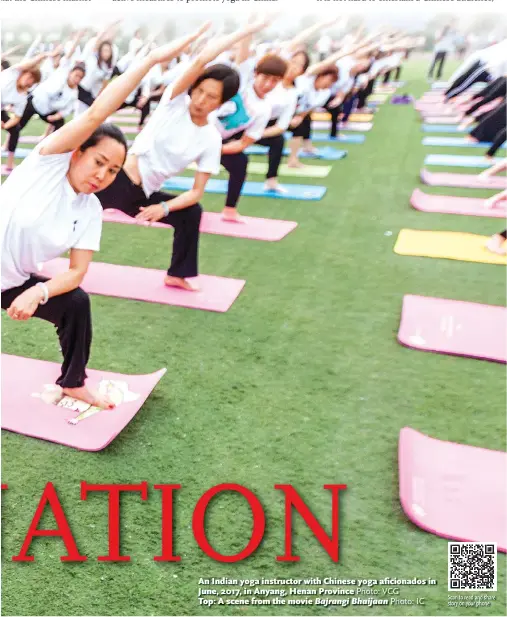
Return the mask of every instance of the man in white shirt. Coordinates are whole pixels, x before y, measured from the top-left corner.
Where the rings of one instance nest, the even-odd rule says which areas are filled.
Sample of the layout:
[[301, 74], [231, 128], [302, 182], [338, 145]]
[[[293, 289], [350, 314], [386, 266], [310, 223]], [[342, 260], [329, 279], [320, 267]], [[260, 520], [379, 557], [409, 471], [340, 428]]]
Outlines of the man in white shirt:
[[437, 63], [438, 65], [436, 76], [437, 81], [441, 79], [446, 58], [450, 54], [455, 50], [455, 38], [456, 36], [453, 30], [451, 30], [449, 26], [446, 26], [436, 40], [432, 62], [429, 69], [428, 75], [428, 79], [432, 79]]

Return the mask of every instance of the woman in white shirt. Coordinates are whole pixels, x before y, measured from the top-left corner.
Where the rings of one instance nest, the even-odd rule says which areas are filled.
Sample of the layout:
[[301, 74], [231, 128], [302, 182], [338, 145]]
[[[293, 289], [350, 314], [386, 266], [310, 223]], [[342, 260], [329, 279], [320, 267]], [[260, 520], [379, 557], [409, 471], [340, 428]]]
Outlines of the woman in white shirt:
[[[103, 408], [113, 406], [108, 399], [93, 392], [85, 385], [87, 364], [91, 345], [91, 315], [88, 295], [79, 288], [86, 273], [94, 251], [99, 250], [103, 209], [94, 193], [105, 188], [114, 180], [125, 160], [127, 148], [124, 136], [117, 127], [101, 123], [109, 116], [155, 64], [173, 57], [188, 39], [161, 47], [150, 53], [142, 64], [115, 80], [96, 100], [89, 110], [42, 141], [7, 179], [0, 189], [1, 209], [0, 237], [2, 250], [1, 257], [2, 307], [12, 319], [24, 321], [33, 316], [49, 321], [56, 326], [64, 359], [61, 374], [57, 382], [64, 394]], [[49, 279], [39, 275], [39, 265], [58, 257], [70, 250], [70, 269]]]
[[38, 67], [39, 63], [46, 57], [46, 54], [40, 54], [37, 56], [24, 60], [20, 63], [5, 70], [0, 73], [1, 122], [1, 128], [9, 133], [9, 137], [7, 145], [8, 154], [7, 167], [9, 171], [13, 169], [14, 165], [14, 155], [17, 141], [16, 136], [17, 132], [15, 128], [21, 120], [27, 103], [28, 93], [33, 86], [41, 81], [40, 69]]
[[[63, 58], [58, 69], [44, 82], [39, 85], [28, 98], [25, 109], [20, 121], [11, 131], [11, 147], [15, 151], [21, 132], [36, 113], [48, 126], [52, 130], [57, 130], [63, 126], [66, 118], [71, 114], [78, 97], [78, 87], [85, 73], [85, 64], [77, 64], [69, 71], [69, 59], [73, 53], [73, 48], [69, 48], [69, 55]], [[79, 39], [75, 39], [76, 46]]]
[[79, 60], [84, 62], [86, 66], [86, 73], [78, 89], [79, 99], [75, 107], [75, 116], [79, 115], [92, 105], [95, 99], [105, 86], [107, 82], [111, 79], [116, 62], [116, 50], [113, 46], [112, 41], [115, 34], [118, 22], [108, 27], [96, 36], [89, 40], [85, 46]]
[[271, 106], [266, 97], [281, 81], [287, 70], [287, 62], [277, 55], [266, 55], [255, 65], [252, 74], [252, 64], [248, 61], [251, 41], [249, 37], [244, 39], [238, 49], [236, 61], [241, 78], [240, 92], [228, 103], [219, 109], [217, 115], [217, 126], [222, 138], [222, 151], [221, 162], [229, 174], [228, 190], [222, 215], [225, 220], [235, 221], [239, 220], [237, 205], [247, 173], [248, 159], [245, 149], [260, 139], [270, 120]]
[[[208, 122], [208, 116], [236, 94], [239, 86], [239, 77], [234, 69], [223, 65], [206, 66], [235, 42], [257, 30], [261, 26], [252, 26], [208, 44], [164, 92], [161, 101], [132, 146], [123, 169], [109, 188], [97, 195], [103, 207], [119, 209], [130, 216], [146, 222], [161, 221], [175, 227], [171, 262], [164, 281], [166, 285], [193, 291], [197, 289], [196, 283], [189, 280], [198, 276], [198, 253], [199, 229], [202, 209], [199, 203], [210, 175], [219, 173], [221, 140], [215, 125]], [[193, 163], [198, 163], [192, 189], [176, 196], [160, 191], [165, 181], [183, 171]]]

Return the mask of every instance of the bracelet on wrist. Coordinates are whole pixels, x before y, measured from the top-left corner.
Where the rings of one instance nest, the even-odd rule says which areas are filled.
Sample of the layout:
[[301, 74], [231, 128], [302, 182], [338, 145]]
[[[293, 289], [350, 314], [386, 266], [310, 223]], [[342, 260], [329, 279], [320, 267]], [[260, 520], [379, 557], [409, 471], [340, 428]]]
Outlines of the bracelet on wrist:
[[168, 216], [168, 215], [170, 212], [170, 206], [168, 202], [162, 202], [162, 206], [164, 211], [164, 216]]
[[49, 296], [49, 292], [48, 288], [46, 284], [42, 282], [38, 282], [37, 285], [43, 292], [43, 298], [39, 303], [40, 305], [44, 305], [48, 302]]

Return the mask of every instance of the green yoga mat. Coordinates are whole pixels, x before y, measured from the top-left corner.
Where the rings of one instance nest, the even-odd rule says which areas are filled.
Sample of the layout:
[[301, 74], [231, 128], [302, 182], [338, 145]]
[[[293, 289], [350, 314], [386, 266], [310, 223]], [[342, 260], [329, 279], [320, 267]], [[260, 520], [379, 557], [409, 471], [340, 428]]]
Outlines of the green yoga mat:
[[[303, 168], [293, 168], [289, 167], [285, 164], [281, 164], [279, 168], [279, 175], [282, 176], [305, 177], [314, 178], [323, 178], [328, 176], [331, 170], [331, 166], [327, 166], [309, 165]], [[253, 174], [265, 175], [268, 170], [268, 164], [261, 161], [249, 161], [248, 166], [248, 173]], [[188, 167], [192, 170], [196, 169], [196, 165], [194, 163]]]

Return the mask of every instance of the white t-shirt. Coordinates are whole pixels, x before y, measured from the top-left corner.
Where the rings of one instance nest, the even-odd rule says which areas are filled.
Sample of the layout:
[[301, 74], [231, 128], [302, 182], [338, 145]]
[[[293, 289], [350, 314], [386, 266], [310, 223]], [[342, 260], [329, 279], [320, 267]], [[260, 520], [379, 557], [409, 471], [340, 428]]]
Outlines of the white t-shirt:
[[352, 69], [356, 63], [355, 57], [351, 55], [342, 58], [336, 61], [336, 65], [339, 71], [338, 79], [331, 88], [332, 95], [336, 95], [338, 92], [346, 94], [353, 88], [354, 80], [350, 74]]
[[58, 257], [72, 248], [99, 251], [102, 225], [102, 207], [96, 195], [75, 194], [66, 176], [73, 153], [49, 155], [38, 154], [45, 142], [41, 142], [23, 162], [13, 171], [0, 188], [1, 214], [0, 238], [1, 242], [1, 291], [22, 285], [31, 275], [38, 272], [39, 265]]
[[256, 141], [261, 138], [271, 116], [271, 106], [267, 99], [260, 99], [254, 90], [253, 79], [253, 69], [249, 60], [236, 67], [240, 75], [240, 89], [237, 95], [222, 105], [214, 115], [216, 125], [224, 141], [243, 131], [249, 137]]
[[330, 36], [326, 34], [323, 34], [319, 39], [317, 43], [317, 51], [322, 54], [330, 54], [332, 45], [332, 40]]
[[21, 73], [22, 72], [14, 67], [3, 70], [0, 74], [0, 87], [1, 109], [3, 110], [12, 105], [12, 112], [17, 116], [22, 116], [26, 105], [28, 96], [26, 92], [22, 93], [18, 92], [17, 87], [17, 81]]
[[270, 120], [277, 120], [277, 125], [285, 130], [289, 127], [290, 122], [294, 116], [296, 108], [298, 95], [297, 91], [295, 87], [289, 88], [285, 88], [281, 82], [266, 96], [266, 99], [271, 106], [271, 116]]
[[166, 180], [182, 171], [195, 161], [199, 172], [214, 174], [220, 173], [221, 141], [220, 136], [213, 123], [200, 127], [192, 122], [189, 111], [190, 98], [186, 92], [171, 100], [172, 89], [170, 85], [164, 92], [161, 101], [143, 129], [136, 138], [129, 152], [138, 156], [138, 163], [144, 191], [147, 197], [159, 189]]
[[70, 88], [68, 85], [69, 67], [67, 63], [62, 60], [61, 66], [43, 83], [34, 90], [32, 102], [34, 107], [38, 113], [45, 116], [56, 112], [60, 112], [64, 118], [72, 113], [74, 105], [78, 98], [78, 88]]
[[316, 108], [324, 105], [331, 96], [331, 88], [317, 90], [315, 87], [316, 76], [302, 75], [296, 79], [296, 87], [298, 94], [298, 99], [296, 111], [299, 114], [308, 112]]
[[435, 43], [434, 50], [435, 53], [442, 53], [440, 52], [453, 53], [455, 46], [455, 36], [452, 32], [446, 34]]

